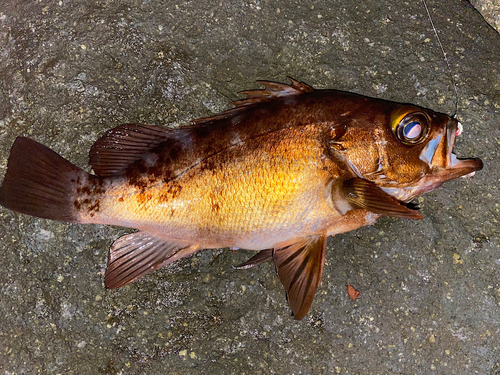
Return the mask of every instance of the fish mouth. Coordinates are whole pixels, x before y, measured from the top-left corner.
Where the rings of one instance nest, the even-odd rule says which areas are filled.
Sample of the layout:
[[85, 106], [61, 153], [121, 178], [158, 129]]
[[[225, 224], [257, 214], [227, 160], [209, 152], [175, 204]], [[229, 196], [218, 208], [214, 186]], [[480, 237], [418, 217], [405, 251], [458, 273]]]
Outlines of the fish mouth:
[[408, 201], [417, 196], [433, 190], [448, 181], [461, 177], [473, 176], [476, 171], [483, 169], [483, 162], [478, 158], [459, 158], [452, 152], [457, 137], [458, 121], [450, 118], [447, 122], [446, 126], [443, 132], [428, 142], [426, 146], [421, 152], [420, 159], [428, 164], [432, 171], [420, 180], [418, 184], [404, 194], [401, 199], [403, 201]]
[[452, 152], [456, 141], [457, 136], [461, 133], [461, 129], [459, 130], [459, 125], [458, 121], [454, 119], [449, 119], [446, 129], [446, 139], [447, 147], [445, 168], [444, 168], [438, 173], [443, 178], [442, 182], [443, 182], [460, 177], [466, 177], [473, 176], [475, 172], [481, 170], [483, 167], [483, 163], [481, 159], [477, 158], [459, 158]]

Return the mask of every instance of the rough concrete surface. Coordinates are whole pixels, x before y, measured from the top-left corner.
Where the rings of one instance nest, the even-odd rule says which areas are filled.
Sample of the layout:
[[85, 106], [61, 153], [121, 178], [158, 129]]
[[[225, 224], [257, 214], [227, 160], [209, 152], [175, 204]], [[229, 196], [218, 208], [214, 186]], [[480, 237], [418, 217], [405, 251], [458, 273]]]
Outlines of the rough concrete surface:
[[[129, 122], [176, 126], [188, 124], [189, 120], [223, 110], [239, 91], [257, 87], [256, 79], [285, 81], [287, 75], [320, 88], [335, 88], [402, 102], [409, 102], [452, 114], [458, 99], [458, 116], [465, 129], [456, 146], [457, 155], [482, 157], [486, 167], [472, 178], [452, 181], [419, 200], [425, 219], [418, 221], [382, 219], [375, 225], [329, 239], [325, 273], [309, 315], [298, 323], [291, 318], [284, 291], [269, 263], [250, 270], [234, 270], [230, 267], [247, 259], [250, 251], [207, 250], [159, 271], [125, 288], [109, 291], [102, 284], [109, 244], [128, 230], [118, 227], [68, 224], [28, 217], [0, 208], [0, 374], [298, 374], [500, 374], [500, 214], [498, 186], [500, 179], [500, 37], [468, 2], [457, 0], [427, 2], [450, 62], [450, 74], [421, 2], [364, 1], [159, 1], [12, 0], [0, 2], [0, 177], [5, 174], [8, 152], [16, 136], [28, 136], [47, 145], [81, 167], [86, 167], [91, 144], [110, 127]], [[351, 301], [344, 290], [347, 283], [362, 291], [359, 300]], [[456, 98], [449, 74], [453, 75], [459, 92]]]
[[500, 0], [471, 0], [471, 4], [480, 12], [488, 23], [494, 28], [500, 32]]

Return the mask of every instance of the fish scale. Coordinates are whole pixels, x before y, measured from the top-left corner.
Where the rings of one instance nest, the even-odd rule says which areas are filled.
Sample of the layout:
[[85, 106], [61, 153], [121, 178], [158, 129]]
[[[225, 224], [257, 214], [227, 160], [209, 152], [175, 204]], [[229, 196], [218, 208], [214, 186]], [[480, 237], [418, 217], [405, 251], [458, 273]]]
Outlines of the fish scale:
[[[135, 205], [136, 194], [114, 192], [111, 202], [105, 198], [101, 200], [103, 222], [110, 221], [119, 225], [117, 218], [123, 217], [129, 222], [133, 217], [135, 222], [131, 226], [151, 232], [159, 236], [167, 237], [182, 233], [182, 238], [188, 238], [193, 241], [212, 236], [227, 238], [236, 246], [242, 246], [237, 241], [245, 230], [250, 237], [257, 229], [261, 234], [269, 231], [268, 237], [286, 223], [290, 227], [297, 227], [301, 222], [302, 215], [296, 215], [317, 200], [317, 192], [312, 191], [308, 185], [318, 186], [317, 170], [310, 160], [318, 157], [319, 147], [312, 147], [315, 142], [308, 132], [302, 135], [308, 140], [303, 152], [289, 153], [291, 146], [287, 139], [294, 139], [294, 134], [284, 137], [280, 134], [278, 142], [270, 142], [269, 147], [256, 148], [253, 156], [244, 158], [244, 162], [231, 162], [227, 166], [222, 159], [214, 161], [219, 167], [214, 170], [204, 170], [202, 165], [189, 171], [175, 182], [181, 186], [181, 192], [173, 199], [159, 198], [168, 187], [153, 183], [154, 187], [148, 193], [152, 195], [145, 205]], [[236, 159], [241, 150], [235, 149], [232, 155], [222, 157], [231, 160]], [[127, 196], [121, 203], [117, 201], [117, 196]], [[320, 219], [316, 211], [309, 214]], [[216, 243], [210, 246], [219, 247], [224, 244]], [[322, 208], [329, 217], [332, 212], [326, 212], [326, 207]], [[135, 190], [131, 185], [124, 189]], [[322, 177], [325, 182], [327, 177], [325, 173]], [[173, 233], [165, 232], [166, 227]]]

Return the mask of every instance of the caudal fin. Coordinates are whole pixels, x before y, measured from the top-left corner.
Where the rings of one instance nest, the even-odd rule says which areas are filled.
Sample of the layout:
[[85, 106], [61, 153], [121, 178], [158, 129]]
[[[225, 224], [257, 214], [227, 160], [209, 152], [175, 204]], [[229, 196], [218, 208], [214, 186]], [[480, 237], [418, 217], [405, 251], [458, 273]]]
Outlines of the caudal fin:
[[5, 207], [14, 211], [42, 218], [71, 222], [78, 222], [78, 216], [73, 201], [75, 182], [92, 176], [74, 165], [47, 147], [28, 138], [18, 137], [12, 146], [7, 168], [7, 172], [0, 190], [0, 204]]

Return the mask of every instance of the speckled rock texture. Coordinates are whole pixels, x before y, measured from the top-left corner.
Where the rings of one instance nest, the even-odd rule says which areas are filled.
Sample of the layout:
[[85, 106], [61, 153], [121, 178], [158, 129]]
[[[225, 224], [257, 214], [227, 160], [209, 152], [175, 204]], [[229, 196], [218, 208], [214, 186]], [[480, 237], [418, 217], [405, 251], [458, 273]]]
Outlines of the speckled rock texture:
[[500, 2], [497, 0], [471, 0], [471, 4], [480, 12], [488, 23], [500, 33]]
[[[192, 119], [226, 109], [238, 91], [257, 87], [257, 78], [285, 82], [287, 75], [319, 88], [335, 88], [402, 102], [408, 102], [453, 114], [456, 101], [464, 131], [456, 146], [457, 155], [482, 157], [486, 167], [472, 178], [452, 181], [418, 200], [425, 218], [417, 222], [385, 218], [375, 225], [329, 239], [325, 273], [308, 317], [294, 322], [273, 267], [268, 263], [250, 270], [235, 270], [230, 267], [247, 259], [251, 252], [224, 249], [202, 252], [159, 271], [125, 288], [109, 291], [102, 284], [109, 244], [129, 231], [120, 227], [68, 224], [28, 217], [0, 208], [0, 370], [5, 374], [500, 374], [500, 191], [500, 36], [468, 2], [458, 0], [428, 1], [428, 6], [450, 62], [449, 72], [421, 2], [363, 1], [167, 1], [10, 0], [0, 2], [0, 177], [5, 174], [9, 149], [16, 136], [28, 136], [48, 146], [88, 171], [88, 152], [93, 142], [109, 128], [129, 122], [183, 127]], [[346, 283], [361, 291], [360, 299], [352, 301], [346, 293]], [[450, 76], [454, 77], [459, 94], [456, 98]]]

